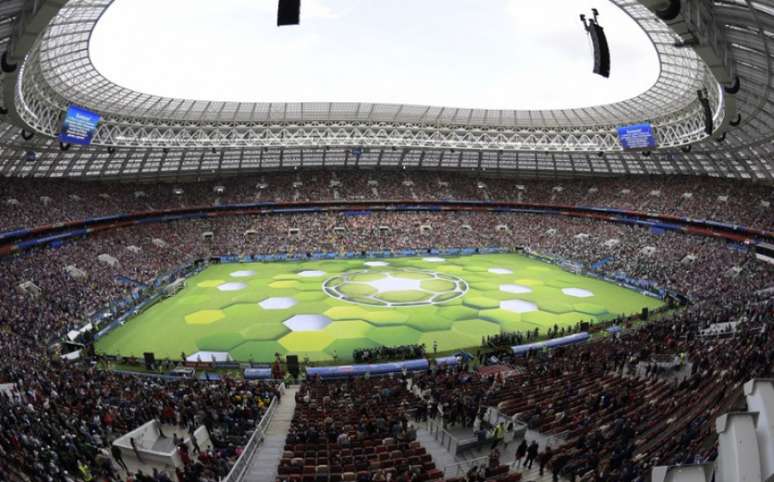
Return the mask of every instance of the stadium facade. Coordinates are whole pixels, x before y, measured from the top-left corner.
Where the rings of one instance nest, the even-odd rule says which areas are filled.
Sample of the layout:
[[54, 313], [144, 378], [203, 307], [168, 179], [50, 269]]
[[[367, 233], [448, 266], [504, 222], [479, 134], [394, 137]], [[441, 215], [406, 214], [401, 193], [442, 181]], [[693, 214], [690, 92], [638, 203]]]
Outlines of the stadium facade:
[[[6, 48], [3, 64], [3, 112], [0, 141], [3, 153], [0, 170], [5, 176], [82, 177], [164, 177], [308, 167], [360, 167], [513, 171], [552, 175], [696, 174], [766, 181], [774, 177], [770, 81], [771, 57], [769, 50], [774, 2], [722, 2], [647, 0], [612, 0], [648, 34], [658, 55], [661, 71], [655, 84], [643, 94], [619, 103], [576, 109], [533, 111], [469, 109], [435, 106], [355, 103], [248, 103], [201, 101], [153, 96], [121, 87], [99, 73], [89, 58], [89, 41], [94, 27], [113, 0], [5, 1], [0, 10], [3, 20], [2, 38]], [[103, 116], [90, 147], [66, 148], [56, 138], [69, 105], [80, 105]], [[655, 127], [658, 149], [647, 151], [623, 151], [616, 127], [645, 121]], [[713, 129], [707, 133], [705, 109], [696, 91], [706, 92]]]

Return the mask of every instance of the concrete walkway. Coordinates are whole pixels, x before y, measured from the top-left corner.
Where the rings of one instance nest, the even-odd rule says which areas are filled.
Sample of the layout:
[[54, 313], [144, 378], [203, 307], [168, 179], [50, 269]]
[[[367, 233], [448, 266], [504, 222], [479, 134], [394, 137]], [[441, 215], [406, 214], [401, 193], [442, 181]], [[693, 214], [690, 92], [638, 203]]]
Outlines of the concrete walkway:
[[264, 441], [257, 450], [244, 473], [242, 482], [274, 482], [277, 474], [277, 468], [283, 453], [286, 439], [296, 406], [295, 397], [299, 386], [287, 387], [275, 412], [264, 437]]
[[455, 465], [460, 462], [436, 440], [433, 436], [424, 426], [424, 423], [417, 425], [417, 439], [420, 443], [432, 457], [434, 463], [437, 469], [444, 471], [446, 478], [453, 477], [452, 473], [447, 475], [446, 470], [453, 471]]

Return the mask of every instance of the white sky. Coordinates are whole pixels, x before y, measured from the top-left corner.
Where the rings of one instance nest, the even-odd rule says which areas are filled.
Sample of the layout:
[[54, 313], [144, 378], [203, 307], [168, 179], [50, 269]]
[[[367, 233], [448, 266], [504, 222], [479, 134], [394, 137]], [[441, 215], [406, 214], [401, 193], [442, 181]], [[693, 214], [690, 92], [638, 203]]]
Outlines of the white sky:
[[[658, 77], [658, 58], [647, 37], [625, 13], [606, 0], [302, 0], [301, 26], [276, 28], [276, 0], [116, 0], [96, 26], [90, 45], [91, 58], [98, 70], [118, 84], [151, 94], [206, 100], [266, 102], [375, 102], [504, 109], [543, 109], [577, 107], [618, 101], [637, 95], [651, 86]], [[590, 43], [577, 15], [590, 12], [592, 6], [597, 7], [611, 47], [611, 79], [605, 79], [591, 73], [593, 60]]]

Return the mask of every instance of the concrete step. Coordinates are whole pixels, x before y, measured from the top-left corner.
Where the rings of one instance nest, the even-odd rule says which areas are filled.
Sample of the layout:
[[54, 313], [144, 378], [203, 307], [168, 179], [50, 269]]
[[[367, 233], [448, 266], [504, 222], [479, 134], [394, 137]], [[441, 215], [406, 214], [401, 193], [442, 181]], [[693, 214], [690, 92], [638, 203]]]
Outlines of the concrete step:
[[298, 386], [287, 388], [274, 414], [265, 434], [263, 443], [259, 447], [248, 464], [243, 477], [242, 482], [273, 482], [276, 477], [278, 465], [284, 451], [285, 443], [295, 409], [295, 396], [298, 391]]

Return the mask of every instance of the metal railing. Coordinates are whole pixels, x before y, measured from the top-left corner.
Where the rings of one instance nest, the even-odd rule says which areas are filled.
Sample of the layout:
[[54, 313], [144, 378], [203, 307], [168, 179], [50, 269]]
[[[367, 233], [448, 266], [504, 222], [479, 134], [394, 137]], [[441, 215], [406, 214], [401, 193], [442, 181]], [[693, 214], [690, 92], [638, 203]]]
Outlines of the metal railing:
[[220, 482], [237, 482], [241, 480], [248, 465], [254, 454], [259, 446], [263, 441], [265, 433], [271, 421], [279, 403], [279, 399], [274, 396], [266, 412], [257, 426], [234, 465], [226, 476]]
[[481, 465], [481, 464], [488, 465], [489, 461], [489, 456], [484, 456], [471, 459], [455, 464], [451, 464], [444, 467], [443, 470], [446, 477], [457, 477], [468, 472], [471, 467]]
[[475, 439], [459, 439], [443, 428], [443, 418], [429, 418], [427, 421], [427, 430], [450, 454], [457, 456], [460, 445], [475, 441]]

